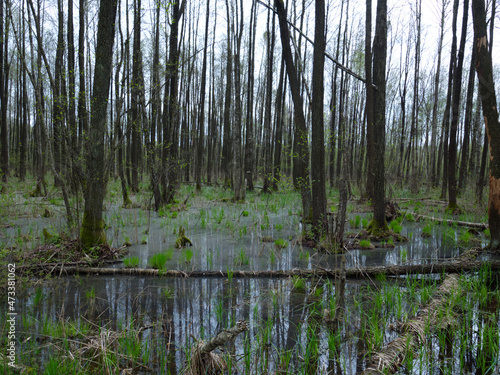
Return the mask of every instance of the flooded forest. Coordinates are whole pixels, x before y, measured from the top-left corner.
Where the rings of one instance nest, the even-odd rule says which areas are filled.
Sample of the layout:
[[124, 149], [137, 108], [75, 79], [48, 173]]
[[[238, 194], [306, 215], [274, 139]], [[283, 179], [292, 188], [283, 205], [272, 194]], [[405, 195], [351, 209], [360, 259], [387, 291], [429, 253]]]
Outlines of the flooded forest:
[[500, 14], [496, 0], [0, 0], [0, 368], [4, 374], [165, 374], [178, 375], [233, 374], [448, 374], [500, 374], [500, 129], [496, 91], [500, 83]]

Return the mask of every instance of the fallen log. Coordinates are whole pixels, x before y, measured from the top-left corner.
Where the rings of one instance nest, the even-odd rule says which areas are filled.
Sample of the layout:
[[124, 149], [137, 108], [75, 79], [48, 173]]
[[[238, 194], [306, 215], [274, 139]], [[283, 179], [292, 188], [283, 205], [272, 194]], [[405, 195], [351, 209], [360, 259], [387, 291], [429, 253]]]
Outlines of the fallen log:
[[[209, 278], [226, 278], [230, 275], [234, 278], [289, 278], [295, 276], [303, 278], [334, 278], [340, 276], [341, 269], [302, 269], [280, 270], [244, 271], [239, 270], [231, 271], [208, 271], [196, 270], [192, 271], [127, 268], [72, 267], [62, 266], [52, 267], [40, 267], [31, 270], [34, 274], [44, 275], [48, 274], [59, 275], [85, 274], [96, 275], [106, 275], [111, 276], [118, 275], [143, 276]], [[452, 260], [435, 263], [406, 265], [381, 266], [345, 269], [345, 277], [349, 279], [356, 279], [371, 278], [377, 275], [396, 276], [415, 274], [430, 274], [455, 273], [477, 271], [485, 264], [489, 264], [492, 270], [500, 270], [500, 260], [477, 261], [473, 260]]]
[[436, 217], [417, 214], [414, 216], [417, 221], [422, 220], [427, 220], [437, 222], [443, 224], [463, 226], [471, 228], [480, 229], [484, 230], [489, 228], [488, 224], [484, 223], [479, 223], [462, 221], [456, 220], [437, 218]]
[[438, 316], [438, 312], [449, 296], [453, 293], [461, 293], [457, 275], [450, 275], [442, 283], [434, 297], [426, 307], [422, 309], [416, 317], [408, 322], [401, 324], [401, 328], [405, 333], [389, 343], [384, 348], [373, 355], [369, 365], [362, 375], [391, 374], [397, 371], [406, 358], [407, 353], [413, 353], [418, 345], [424, 345], [426, 341], [425, 328], [429, 327], [434, 330], [438, 327], [443, 328]]

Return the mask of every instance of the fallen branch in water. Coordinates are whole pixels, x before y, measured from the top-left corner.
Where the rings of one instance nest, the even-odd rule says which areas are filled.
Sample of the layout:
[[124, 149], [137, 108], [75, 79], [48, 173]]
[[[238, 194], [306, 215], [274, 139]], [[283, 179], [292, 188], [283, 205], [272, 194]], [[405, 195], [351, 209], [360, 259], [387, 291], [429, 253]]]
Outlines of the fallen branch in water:
[[193, 354], [191, 358], [189, 370], [185, 373], [188, 375], [198, 375], [222, 373], [227, 369], [227, 365], [221, 356], [212, 352], [218, 347], [224, 346], [228, 342], [232, 341], [239, 334], [244, 331], [248, 330], [248, 324], [243, 320], [239, 320], [236, 325], [228, 330], [225, 330], [219, 333], [213, 338], [207, 342], [200, 340], [197, 344]]
[[[345, 269], [346, 278], [353, 279], [359, 279], [376, 276], [382, 274], [388, 276], [396, 276], [412, 274], [455, 273], [474, 271], [478, 270], [485, 264], [489, 264], [492, 270], [500, 270], [500, 260], [477, 261], [473, 260], [451, 260], [437, 263], [406, 265], [382, 266]], [[46, 274], [63, 275], [79, 274], [110, 275], [152, 276], [175, 277], [220, 278], [227, 278], [229, 274], [227, 271], [186, 271], [131, 268], [109, 268], [87, 267], [67, 267], [63, 265], [54, 267], [40, 267], [31, 272], [42, 275]], [[306, 278], [317, 278], [322, 277], [329, 278], [340, 277], [340, 269], [290, 269], [292, 270], [234, 271], [230, 271], [232, 278], [289, 278], [295, 276]]]
[[414, 353], [417, 345], [425, 345], [426, 339], [426, 328], [433, 330], [437, 328], [446, 328], [442, 325], [451, 324], [452, 319], [443, 321], [443, 317], [437, 317], [441, 308], [446, 302], [449, 296], [462, 292], [456, 275], [451, 275], [444, 280], [434, 297], [426, 307], [422, 309], [416, 317], [408, 322], [399, 324], [401, 329], [405, 334], [392, 341], [379, 351], [374, 354], [367, 369], [363, 373], [363, 375], [390, 374], [397, 371], [404, 361], [408, 353]]
[[453, 225], [464, 226], [471, 228], [480, 229], [484, 230], [489, 228], [488, 224], [484, 223], [467, 222], [463, 221], [448, 219], [436, 218], [436, 217], [417, 214], [415, 214], [415, 219], [418, 221], [423, 220], [427, 220], [437, 222], [443, 224]]

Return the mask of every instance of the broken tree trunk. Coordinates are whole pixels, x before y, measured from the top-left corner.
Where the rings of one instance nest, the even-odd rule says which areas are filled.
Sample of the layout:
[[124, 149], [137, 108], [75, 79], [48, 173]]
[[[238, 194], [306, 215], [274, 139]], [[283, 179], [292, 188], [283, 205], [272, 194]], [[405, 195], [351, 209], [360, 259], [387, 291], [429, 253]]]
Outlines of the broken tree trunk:
[[234, 340], [237, 335], [244, 331], [248, 330], [248, 326], [245, 320], [239, 320], [236, 325], [228, 330], [225, 330], [219, 333], [212, 339], [206, 343], [200, 340], [197, 344], [191, 359], [189, 368], [185, 375], [198, 375], [222, 373], [227, 369], [227, 365], [224, 360], [220, 355], [213, 353], [213, 351], [218, 347], [224, 346], [227, 342]]
[[[371, 278], [377, 275], [396, 276], [412, 274], [455, 273], [477, 271], [486, 263], [490, 265], [492, 270], [500, 270], [500, 260], [479, 261], [473, 260], [457, 260], [441, 261], [437, 263], [370, 267], [345, 269], [346, 278], [355, 279]], [[210, 278], [228, 278], [228, 271], [188, 271], [130, 268], [109, 268], [87, 267], [68, 267], [62, 266], [45, 267], [41, 266], [32, 268], [32, 272], [39, 275], [49, 274], [56, 275], [86, 274], [105, 275], [161, 276], [166, 277], [187, 277]], [[341, 269], [290, 269], [292, 270], [238, 271], [232, 271], [232, 278], [289, 278], [295, 276], [306, 278], [317, 278], [321, 277], [328, 278], [341, 277]]]
[[436, 218], [437, 217], [423, 215], [415, 214], [415, 218], [417, 221], [422, 220], [428, 220], [436, 222], [443, 224], [456, 225], [461, 226], [465, 226], [471, 228], [480, 229], [484, 230], [489, 228], [489, 225], [485, 223], [478, 223], [461, 221], [448, 219]]
[[453, 294], [461, 293], [457, 275], [451, 275], [444, 280], [431, 302], [424, 308], [420, 312], [415, 318], [408, 322], [401, 324], [401, 329], [405, 334], [392, 341], [385, 347], [381, 350], [373, 355], [369, 365], [362, 375], [389, 374], [396, 372], [405, 359], [408, 352], [413, 354], [416, 349], [417, 345], [424, 345], [426, 341], [426, 328], [430, 329], [443, 328], [438, 315], [441, 306], [445, 304], [447, 299]]

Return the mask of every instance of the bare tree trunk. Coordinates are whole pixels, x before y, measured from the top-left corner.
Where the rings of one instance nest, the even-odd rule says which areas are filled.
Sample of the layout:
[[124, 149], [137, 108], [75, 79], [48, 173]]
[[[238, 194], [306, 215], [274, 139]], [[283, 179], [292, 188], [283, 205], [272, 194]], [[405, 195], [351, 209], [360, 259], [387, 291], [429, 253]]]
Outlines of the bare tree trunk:
[[[264, 129], [263, 152], [264, 158], [263, 165], [264, 179], [262, 192], [268, 193], [270, 188], [270, 180], [272, 171], [271, 167], [272, 163], [271, 144], [271, 118], [273, 90], [272, 89], [273, 75], [275, 36], [275, 20], [274, 13], [270, 10], [268, 11], [267, 30], [267, 54], [266, 77], [265, 103], [264, 124], [263, 123]], [[272, 25], [270, 22], [270, 17], [272, 17]]]
[[448, 186], [448, 179], [449, 153], [448, 149], [449, 141], [449, 137], [450, 113], [452, 97], [453, 76], [456, 65], [456, 61], [457, 39], [456, 35], [459, 0], [454, 0], [453, 10], [452, 33], [452, 44], [450, 58], [450, 62], [448, 80], [448, 84], [446, 104], [443, 119], [443, 134], [442, 138], [443, 158], [443, 175], [441, 195], [441, 199], [445, 199]]
[[311, 168], [312, 206], [312, 223], [313, 233], [318, 241], [322, 235], [328, 232], [328, 227], [326, 211], [326, 196], [325, 157], [324, 116], [323, 110], [324, 106], [324, 55], [326, 43], [325, 28], [325, 4], [324, 0], [315, 0], [315, 33], [313, 59], [312, 90], [312, 149], [315, 151], [312, 153]]
[[462, 24], [462, 31], [457, 63], [454, 71], [452, 105], [452, 117], [450, 129], [449, 153], [448, 166], [448, 178], [449, 200], [448, 209], [453, 212], [457, 207], [457, 187], [456, 174], [457, 152], [457, 134], [459, 115], [459, 111], [461, 91], [461, 86], [465, 46], [468, 17], [468, 0], [464, 0], [464, 10]]
[[236, 202], [240, 201], [244, 201], [246, 194], [246, 190], [244, 185], [243, 164], [244, 160], [242, 154], [242, 98], [241, 81], [240, 62], [241, 42], [243, 34], [243, 2], [240, 0], [239, 10], [236, 1], [236, 9], [235, 18], [238, 19], [238, 10], [240, 15], [239, 23], [234, 30], [235, 46], [234, 64], [235, 66], [234, 72], [235, 92], [235, 119], [233, 141], [234, 139], [233, 146], [234, 153], [233, 158], [233, 167], [234, 181], [233, 185], [234, 189], [234, 199]]
[[231, 139], [232, 135], [230, 109], [231, 109], [232, 93], [232, 72], [233, 68], [232, 63], [232, 57], [230, 20], [230, 16], [228, 0], [226, 0], [227, 17], [228, 21], [227, 40], [227, 50], [226, 73], [226, 80], [224, 110], [223, 133], [222, 167], [223, 173], [223, 186], [227, 188], [231, 187], [231, 168], [232, 162]]
[[196, 190], [201, 192], [201, 178], [204, 149], [205, 113], [205, 94], [207, 62], [208, 38], [208, 31], [210, 11], [210, 0], [207, 0], [207, 5], [205, 25], [205, 31], [204, 48], [202, 66], [202, 74], [200, 86], [200, 106], [198, 116], [198, 130], [197, 151], [195, 175], [196, 185]]
[[387, 37], [387, 0], [378, 0], [377, 5], [377, 10], [375, 34], [373, 46], [373, 83], [378, 87], [374, 93], [373, 104], [373, 117], [374, 123], [373, 130], [374, 164], [373, 187], [373, 197], [372, 201], [374, 216], [368, 228], [372, 234], [381, 231], [387, 230], [387, 225], [385, 217], [385, 163], [384, 159], [385, 149], [385, 139], [386, 77]]
[[[470, 65], [466, 102], [464, 126], [464, 133], [462, 145], [460, 169], [458, 184], [458, 193], [460, 193], [466, 188], [468, 176], [467, 174], [467, 170], [469, 158], [470, 141], [471, 131], [473, 100], [475, 84], [475, 76], [474, 72], [475, 66], [475, 49], [473, 48]], [[470, 169], [468, 173], [472, 172]]]
[[184, 0], [180, 6], [178, 2], [172, 4], [171, 17], [171, 31], [169, 40], [170, 50], [169, 60], [167, 66], [167, 72], [169, 88], [168, 103], [168, 132], [164, 132], [164, 142], [167, 146], [169, 151], [167, 163], [170, 163], [168, 170], [168, 186], [164, 194], [165, 203], [172, 203], [174, 200], [174, 196], [178, 186], [178, 177], [180, 165], [178, 161], [179, 147], [178, 143], [179, 135], [179, 103], [178, 96], [179, 66], [179, 51], [178, 46], [179, 24], [185, 8], [186, 0]]
[[449, 0], [442, 0], [441, 5], [440, 32], [438, 47], [437, 65], [434, 80], [433, 107], [432, 113], [431, 142], [431, 180], [432, 186], [438, 186], [437, 159], [436, 139], [437, 137], [437, 119], [438, 115], [437, 112], [438, 108], [439, 88], [441, 65], [442, 48], [443, 44], [445, 20], [446, 8]]
[[486, 26], [486, 16], [484, 0], [472, 0], [472, 9], [474, 28], [474, 45], [476, 49], [476, 66], [482, 103], [484, 119], [489, 142], [490, 156], [490, 172], [488, 212], [491, 237], [489, 246], [491, 250], [500, 250], [500, 125], [493, 76], [492, 61], [491, 50], [488, 49]]
[[248, 76], [247, 87], [248, 95], [247, 93], [246, 124], [245, 155], [245, 168], [246, 188], [250, 191], [254, 190], [253, 180], [254, 176], [253, 170], [254, 168], [254, 120], [253, 116], [254, 104], [254, 64], [255, 48], [256, 28], [257, 24], [256, 17], [256, 2], [252, 2], [249, 30]]
[[1, 164], [1, 178], [4, 183], [7, 183], [9, 172], [9, 161], [8, 138], [7, 109], [7, 93], [5, 89], [6, 82], [8, 81], [8, 68], [5, 64], [4, 55], [4, 46], [7, 36], [4, 32], [4, 0], [0, 0], [0, 110], [1, 154], [2, 159]]
[[142, 138], [142, 115], [141, 98], [144, 94], [144, 82], [142, 70], [141, 35], [141, 0], [134, 0], [134, 31], [132, 65], [131, 98], [131, 115], [132, 119], [131, 134], [132, 141], [131, 146], [131, 178], [131, 190], [136, 193], [139, 191], [139, 171], [141, 160]]
[[79, 123], [78, 130], [78, 151], [80, 151], [83, 143], [83, 133], [87, 134], [88, 128], [88, 119], [86, 99], [86, 89], [85, 66], [85, 32], [86, 28], [85, 19], [86, 0], [80, 0], [79, 5], [79, 37], [78, 58], [79, 80], [78, 109], [78, 119]]
[[275, 106], [276, 110], [275, 119], [276, 117], [276, 128], [274, 140], [274, 158], [273, 165], [272, 190], [277, 191], [278, 189], [278, 183], [281, 178], [281, 155], [282, 151], [283, 129], [284, 126], [283, 119], [284, 112], [283, 112], [286, 84], [284, 74], [285, 76], [285, 63], [282, 59], [280, 70], [280, 75], [277, 93]]
[[81, 228], [80, 239], [85, 246], [90, 247], [96, 244], [106, 243], [106, 235], [104, 229], [104, 222], [102, 217], [103, 203], [106, 190], [107, 177], [104, 162], [105, 158], [104, 141], [104, 136], [106, 128], [106, 119], [109, 89], [111, 80], [113, 48], [117, 3], [112, 0], [102, 0], [100, 4], [95, 58], [94, 85], [92, 92], [91, 113], [91, 126], [89, 130], [88, 140], [85, 150], [86, 172], [86, 181], [84, 214]]
[[297, 71], [293, 59], [290, 46], [290, 35], [286, 19], [286, 12], [282, 0], [275, 0], [275, 6], [277, 10], [279, 21], [283, 55], [286, 65], [286, 69], [294, 104], [295, 135], [297, 148], [294, 151], [294, 162], [297, 166], [297, 181], [300, 187], [302, 203], [302, 215], [304, 224], [309, 220], [311, 213], [311, 197], [309, 171], [309, 154], [307, 133], [304, 113], [303, 108], [303, 100], [300, 91], [300, 86]]

